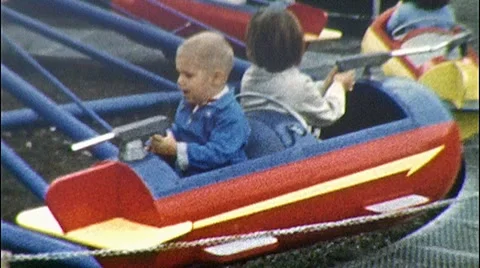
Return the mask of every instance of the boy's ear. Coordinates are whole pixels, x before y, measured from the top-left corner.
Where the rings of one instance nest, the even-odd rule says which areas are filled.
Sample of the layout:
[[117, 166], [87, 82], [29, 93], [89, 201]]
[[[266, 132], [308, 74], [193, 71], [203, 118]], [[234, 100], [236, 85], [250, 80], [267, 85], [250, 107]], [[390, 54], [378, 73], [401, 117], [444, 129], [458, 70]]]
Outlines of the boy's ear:
[[213, 76], [213, 83], [218, 86], [225, 84], [228, 78], [223, 70], [218, 70], [218, 69], [214, 71]]

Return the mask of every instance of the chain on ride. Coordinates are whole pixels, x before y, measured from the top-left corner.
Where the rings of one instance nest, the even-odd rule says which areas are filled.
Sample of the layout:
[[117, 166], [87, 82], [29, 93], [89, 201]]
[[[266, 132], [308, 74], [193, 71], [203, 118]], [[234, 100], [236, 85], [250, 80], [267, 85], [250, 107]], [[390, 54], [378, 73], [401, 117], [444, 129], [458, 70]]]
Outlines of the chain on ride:
[[294, 227], [290, 228], [261, 231], [246, 234], [222, 236], [218, 237], [207, 238], [191, 241], [162, 243], [151, 247], [136, 249], [106, 249], [58, 252], [39, 253], [35, 254], [13, 254], [7, 251], [2, 251], [1, 259], [2, 268], [7, 267], [9, 263], [31, 261], [49, 261], [91, 256], [98, 257], [124, 256], [142, 253], [166, 251], [176, 249], [211, 246], [230, 242], [234, 241], [250, 239], [268, 236], [273, 236], [277, 237], [305, 233], [324, 231], [328, 229], [364, 224], [382, 220], [410, 215], [430, 210], [441, 208], [452, 204], [469, 200], [478, 196], [478, 192], [466, 197], [458, 199], [453, 198], [437, 201], [426, 205], [398, 210], [380, 214], [350, 218], [338, 221], [313, 224]]

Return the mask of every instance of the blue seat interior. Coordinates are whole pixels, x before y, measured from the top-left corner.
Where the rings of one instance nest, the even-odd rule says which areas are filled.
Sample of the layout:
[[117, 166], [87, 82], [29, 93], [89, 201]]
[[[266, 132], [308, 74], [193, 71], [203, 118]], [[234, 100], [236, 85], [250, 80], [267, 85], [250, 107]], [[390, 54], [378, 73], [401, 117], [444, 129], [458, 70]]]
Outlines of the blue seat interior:
[[[251, 160], [283, 151], [288, 148], [309, 143], [315, 144], [319, 142], [316, 138], [306, 131], [292, 116], [275, 111], [269, 110], [257, 110], [246, 113], [251, 129], [251, 134], [247, 143], [246, 148], [247, 157]], [[180, 184], [187, 182], [189, 178], [180, 178], [176, 172], [165, 162], [159, 157], [150, 153], [148, 156], [141, 160], [129, 162], [130, 167], [143, 179], [149, 189], [156, 198], [170, 191], [177, 191]], [[202, 183], [202, 181], [211, 181], [215, 178], [220, 179], [224, 177], [230, 177], [234, 174], [239, 174], [245, 171], [241, 169], [232, 171], [227, 174], [223, 172], [225, 168], [208, 172], [207, 176], [201, 180], [202, 174], [194, 176], [195, 184]]]
[[174, 188], [178, 185], [180, 177], [178, 175], [165, 161], [158, 156], [150, 153], [143, 159], [135, 161], [128, 162], [128, 164], [143, 180], [149, 189], [151, 193], [155, 194], [162, 191], [166, 189], [170, 189]]
[[276, 133], [263, 122], [253, 118], [248, 118], [251, 132], [248, 142], [245, 149], [247, 156], [250, 159], [258, 158], [258, 157], [283, 150], [285, 147]]
[[[290, 115], [270, 110], [254, 110], [246, 113], [251, 129], [251, 135], [246, 147], [248, 161], [231, 166], [218, 169], [188, 177], [180, 178], [165, 162], [155, 155], [150, 155], [142, 160], [129, 163], [132, 168], [141, 176], [156, 199], [165, 196], [251, 173], [329, 151], [384, 135], [413, 127], [411, 121], [407, 119], [407, 114], [400, 105], [392, 100], [392, 93], [374, 88], [383, 86], [370, 83], [363, 83], [358, 82], [355, 90], [348, 94], [346, 114], [334, 124], [322, 129], [322, 140], [317, 139], [302, 128], [299, 122]], [[402, 98], [412, 94], [401, 93]]]
[[366, 86], [362, 83], [356, 83], [353, 91], [349, 92], [346, 97], [346, 104], [347, 108], [345, 114], [336, 122], [330, 126], [322, 128], [321, 137], [322, 140], [357, 131], [371, 127], [402, 119], [406, 117], [406, 115], [402, 108], [389, 96], [382, 91], [370, 86]]
[[305, 130], [298, 121], [297, 121], [291, 116], [271, 110], [255, 110], [246, 113], [251, 129], [251, 134], [247, 143], [246, 152], [249, 159], [252, 159], [267, 155], [284, 150], [295, 145], [299, 145], [307, 143], [315, 143], [319, 141]]

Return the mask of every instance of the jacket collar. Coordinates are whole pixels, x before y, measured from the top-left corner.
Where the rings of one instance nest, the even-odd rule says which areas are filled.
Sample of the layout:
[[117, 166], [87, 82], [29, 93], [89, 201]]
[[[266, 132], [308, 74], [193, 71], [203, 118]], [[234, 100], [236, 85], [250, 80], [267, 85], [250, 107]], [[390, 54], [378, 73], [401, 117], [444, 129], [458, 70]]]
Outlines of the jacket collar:
[[[233, 101], [235, 101], [235, 98], [233, 92], [229, 89], [230, 88], [226, 85], [223, 90], [213, 97], [207, 104], [202, 106], [209, 106], [220, 110], [224, 108], [228, 105]], [[194, 112], [198, 110], [199, 106], [193, 106], [187, 102], [183, 99], [184, 106], [188, 107]]]
[[229, 90], [228, 86], [225, 86], [223, 90], [220, 93], [213, 97], [211, 102], [207, 103], [208, 106], [212, 106], [218, 108], [218, 109], [222, 109], [228, 105], [231, 101], [234, 101], [234, 96], [232, 91], [230, 90]]

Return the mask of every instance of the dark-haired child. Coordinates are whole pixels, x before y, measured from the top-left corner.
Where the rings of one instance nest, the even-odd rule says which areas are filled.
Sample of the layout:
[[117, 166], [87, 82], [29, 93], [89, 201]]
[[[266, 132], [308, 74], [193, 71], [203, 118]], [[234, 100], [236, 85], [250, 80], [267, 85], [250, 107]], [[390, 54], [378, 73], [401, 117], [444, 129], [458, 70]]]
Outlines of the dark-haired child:
[[[355, 75], [353, 71], [338, 73], [334, 76], [334, 81], [331, 86], [323, 91], [323, 81], [315, 81], [309, 76], [301, 72], [298, 67], [304, 54], [304, 34], [300, 24], [294, 14], [285, 9], [277, 8], [266, 8], [255, 13], [248, 24], [246, 37], [247, 55], [252, 64], [243, 76], [241, 84], [241, 92], [251, 92], [260, 93], [272, 97], [296, 110], [312, 128], [314, 134], [319, 135], [320, 128], [331, 124], [340, 118], [345, 112], [345, 93], [352, 89]], [[247, 111], [251, 109], [264, 108], [283, 111], [273, 104], [261, 99], [246, 98], [242, 100], [242, 104]]]

